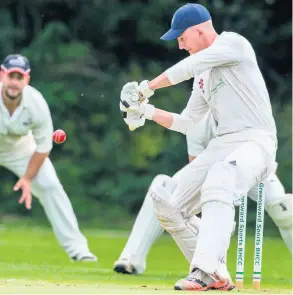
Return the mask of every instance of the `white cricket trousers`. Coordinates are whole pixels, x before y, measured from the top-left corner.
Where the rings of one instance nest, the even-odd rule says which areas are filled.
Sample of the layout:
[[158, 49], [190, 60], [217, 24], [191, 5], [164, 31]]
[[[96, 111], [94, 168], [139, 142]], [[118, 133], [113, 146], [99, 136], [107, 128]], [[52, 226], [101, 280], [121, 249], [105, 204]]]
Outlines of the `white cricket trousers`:
[[[88, 254], [89, 252], [86, 238], [82, 234], [79, 229], [76, 217], [73, 210], [71, 203], [58, 178], [52, 163], [49, 158], [46, 158], [36, 177], [34, 179], [31, 186], [33, 195], [38, 198], [51, 224], [58, 241], [71, 258], [79, 254]], [[32, 155], [21, 155], [13, 153], [14, 157], [6, 153], [5, 157], [0, 156], [0, 165], [8, 169], [20, 178], [23, 176], [27, 168], [28, 163]]]
[[251, 188], [268, 177], [275, 170], [275, 164], [276, 146], [274, 140], [269, 137], [264, 131], [258, 131], [248, 130], [237, 133], [228, 134], [221, 137], [217, 137], [212, 140], [205, 151], [204, 151], [193, 161], [181, 169], [179, 173], [179, 177], [176, 177], [177, 187], [171, 198], [171, 203], [182, 212], [186, 216], [191, 216], [200, 212], [203, 205], [210, 201], [219, 201], [230, 206], [234, 207], [235, 201], [239, 200], [243, 194], [247, 194]]
[[[177, 187], [169, 198], [168, 207], [164, 207], [165, 201], [161, 189], [153, 193], [154, 204], [156, 213], [162, 225], [166, 230], [175, 228], [193, 215], [202, 211], [201, 226], [195, 251], [191, 264], [191, 269], [199, 268], [208, 273], [217, 273], [220, 257], [228, 250], [234, 219], [234, 203], [239, 200], [241, 195], [245, 194], [255, 185], [266, 178], [274, 170], [276, 150], [276, 144], [274, 136], [270, 136], [266, 131], [248, 129], [241, 132], [228, 134], [212, 140], [205, 151], [180, 171], [180, 179], [176, 179]], [[178, 222], [178, 213], [173, 221], [173, 216], [165, 216], [171, 206], [180, 212], [182, 221]], [[170, 232], [174, 239], [176, 242], [176, 235]]]

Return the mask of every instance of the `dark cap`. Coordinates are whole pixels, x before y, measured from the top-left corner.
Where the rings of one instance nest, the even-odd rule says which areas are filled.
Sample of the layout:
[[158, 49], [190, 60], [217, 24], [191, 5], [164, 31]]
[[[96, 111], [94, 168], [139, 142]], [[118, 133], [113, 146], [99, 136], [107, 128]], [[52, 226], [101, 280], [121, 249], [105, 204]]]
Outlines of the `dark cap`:
[[161, 39], [167, 41], [173, 40], [178, 38], [184, 31], [190, 27], [200, 24], [212, 19], [211, 18], [209, 11], [203, 6], [199, 4], [186, 4], [178, 9], [175, 13], [172, 19], [171, 25], [171, 29], [162, 36]]
[[27, 58], [26, 57], [19, 54], [11, 54], [13, 55], [8, 55], [3, 61], [2, 65], [1, 66], [2, 70], [3, 70], [8, 73], [14, 72], [18, 72], [24, 75], [28, 75], [30, 73], [31, 67], [30, 69], [30, 64]]

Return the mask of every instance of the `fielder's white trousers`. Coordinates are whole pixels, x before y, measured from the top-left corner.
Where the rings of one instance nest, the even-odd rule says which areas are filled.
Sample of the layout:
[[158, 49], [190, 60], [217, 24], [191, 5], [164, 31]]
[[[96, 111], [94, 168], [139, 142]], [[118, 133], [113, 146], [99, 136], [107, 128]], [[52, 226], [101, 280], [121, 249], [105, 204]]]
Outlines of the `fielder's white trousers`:
[[[40, 201], [51, 224], [58, 241], [71, 258], [79, 254], [88, 254], [89, 252], [86, 238], [82, 234], [79, 229], [76, 217], [72, 208], [72, 205], [57, 176], [54, 168], [49, 158], [47, 158], [32, 183], [32, 194]], [[12, 152], [10, 153], [0, 154], [0, 165], [6, 168], [19, 177], [23, 176], [27, 168], [28, 163], [32, 155], [25, 153], [21, 154]]]

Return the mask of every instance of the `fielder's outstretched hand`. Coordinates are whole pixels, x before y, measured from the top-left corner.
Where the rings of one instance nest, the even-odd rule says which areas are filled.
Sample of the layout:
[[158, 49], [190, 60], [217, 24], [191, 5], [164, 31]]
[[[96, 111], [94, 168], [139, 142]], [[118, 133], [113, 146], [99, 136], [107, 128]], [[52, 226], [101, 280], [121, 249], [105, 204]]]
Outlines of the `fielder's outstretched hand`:
[[20, 189], [22, 190], [22, 194], [20, 200], [19, 198], [19, 202], [20, 204], [24, 203], [27, 210], [31, 209], [32, 200], [31, 189], [31, 182], [29, 179], [25, 178], [22, 178], [18, 180], [14, 187], [14, 191], [18, 191]]

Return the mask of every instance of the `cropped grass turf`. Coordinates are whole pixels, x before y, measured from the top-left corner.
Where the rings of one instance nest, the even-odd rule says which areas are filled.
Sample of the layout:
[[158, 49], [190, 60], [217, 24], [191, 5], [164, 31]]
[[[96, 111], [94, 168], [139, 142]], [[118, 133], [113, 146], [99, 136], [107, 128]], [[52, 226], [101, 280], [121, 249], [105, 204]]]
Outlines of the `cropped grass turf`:
[[[151, 250], [147, 262], [147, 271], [142, 275], [138, 276], [118, 275], [112, 271], [113, 262], [117, 259], [127, 239], [128, 232], [123, 231], [85, 230], [84, 232], [88, 239], [91, 250], [99, 257], [99, 263], [89, 263], [71, 262], [63, 250], [59, 245], [50, 229], [45, 227], [38, 227], [30, 225], [22, 226], [10, 224], [3, 226], [0, 232], [0, 271], [1, 275], [0, 286], [0, 293], [14, 294], [19, 293], [36, 294], [51, 293], [108, 294], [173, 294], [173, 284], [179, 279], [186, 276], [189, 266], [171, 238], [167, 235], [162, 236]], [[292, 264], [291, 256], [283, 242], [279, 237], [265, 237], [263, 252], [262, 290], [257, 293], [292, 294]], [[256, 293], [252, 288], [253, 252], [254, 242], [253, 237], [247, 237], [245, 264], [245, 288], [239, 293]], [[236, 237], [234, 236], [230, 247], [228, 259], [228, 267], [233, 278], [235, 277]], [[231, 293], [237, 292], [240, 290], [235, 290]]]

